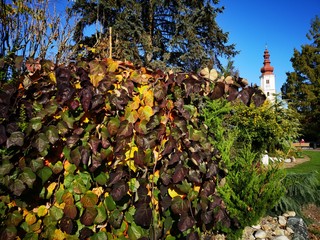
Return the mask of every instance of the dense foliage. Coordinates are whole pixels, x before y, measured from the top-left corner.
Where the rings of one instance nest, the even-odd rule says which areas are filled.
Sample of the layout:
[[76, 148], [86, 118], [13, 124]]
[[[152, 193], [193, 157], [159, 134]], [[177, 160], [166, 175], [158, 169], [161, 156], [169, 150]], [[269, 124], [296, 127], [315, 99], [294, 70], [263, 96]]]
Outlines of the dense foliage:
[[240, 78], [219, 77], [215, 70], [203, 69], [199, 75], [188, 73], [166, 73], [133, 66], [129, 63], [106, 59], [79, 62], [67, 67], [57, 67], [49, 61], [27, 60], [26, 66], [29, 72], [18, 81], [2, 85], [1, 120], [0, 124], [1, 164], [0, 169], [2, 236], [8, 240], [17, 236], [29, 238], [84, 239], [90, 236], [94, 239], [115, 239], [124, 238], [137, 239], [142, 237], [159, 238], [186, 238], [197, 239], [201, 236], [211, 236], [215, 231], [231, 232], [227, 229], [239, 229], [239, 217], [231, 213], [216, 190], [217, 185], [224, 186], [224, 178], [229, 174], [226, 163], [231, 155], [214, 145], [218, 135], [210, 125], [202, 111], [209, 101], [220, 98], [237, 99], [261, 105], [265, 99], [260, 90], [246, 87], [247, 82]]
[[285, 83], [282, 87], [283, 98], [287, 100], [290, 104], [289, 106], [295, 109], [300, 114], [301, 118], [300, 120], [303, 127], [302, 135], [303, 134], [306, 141], [320, 141], [319, 129], [320, 123], [319, 121], [320, 117], [320, 104], [319, 100], [320, 88], [320, 18], [316, 17], [311, 24], [311, 28], [307, 36], [311, 43], [303, 45], [300, 51], [296, 49], [294, 50], [294, 54], [291, 60], [294, 71], [287, 73], [287, 79]]
[[[141, 64], [147, 67], [177, 67], [187, 71], [194, 71], [206, 66], [222, 67], [219, 61], [220, 57], [233, 57], [236, 53], [234, 44], [227, 45], [229, 35], [221, 30], [216, 21], [216, 16], [223, 12], [223, 7], [219, 7], [219, 1], [172, 1], [160, 0], [156, 1], [152, 0], [136, 1], [114, 1], [106, 0], [100, 1], [84, 0], [76, 0], [70, 10], [80, 15], [80, 20], [77, 25], [75, 36], [76, 41], [87, 45], [93, 47], [96, 42], [104, 39], [110, 37], [109, 28], [112, 27], [113, 52], [113, 56], [120, 59], [126, 59], [135, 63]], [[84, 31], [86, 26], [102, 26], [97, 32], [90, 37], [84, 38]]]

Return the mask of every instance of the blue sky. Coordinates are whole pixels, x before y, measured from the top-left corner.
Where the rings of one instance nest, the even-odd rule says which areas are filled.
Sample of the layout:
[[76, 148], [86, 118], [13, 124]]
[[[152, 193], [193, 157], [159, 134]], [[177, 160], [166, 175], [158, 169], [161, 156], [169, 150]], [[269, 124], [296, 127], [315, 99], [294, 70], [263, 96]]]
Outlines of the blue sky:
[[320, 0], [270, 0], [266, 1], [252, 0], [220, 0], [220, 4], [226, 7], [224, 12], [218, 16], [217, 21], [219, 25], [225, 32], [229, 32], [229, 43], [236, 43], [236, 49], [241, 52], [234, 58], [234, 66], [240, 71], [240, 76], [248, 79], [249, 83], [255, 83], [260, 86], [259, 78], [261, 74], [260, 69], [263, 65], [263, 53], [267, 44], [270, 55], [271, 65], [273, 66], [276, 79], [276, 89], [279, 93], [282, 85], [286, 80], [286, 72], [293, 70], [290, 59], [293, 55], [294, 48], [300, 50], [302, 45], [310, 43], [306, 36], [310, 29], [311, 21], [316, 15], [320, 16]]

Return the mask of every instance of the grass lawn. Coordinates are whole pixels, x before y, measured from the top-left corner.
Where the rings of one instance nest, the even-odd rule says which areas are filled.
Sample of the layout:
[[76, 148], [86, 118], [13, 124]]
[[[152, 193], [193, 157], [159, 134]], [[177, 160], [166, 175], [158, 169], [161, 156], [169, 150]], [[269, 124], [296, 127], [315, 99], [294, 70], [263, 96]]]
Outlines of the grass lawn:
[[301, 164], [299, 164], [291, 168], [288, 168], [287, 171], [289, 173], [305, 173], [318, 171], [319, 181], [320, 179], [320, 151], [308, 151], [306, 150], [302, 153], [310, 157], [310, 161], [305, 162]]

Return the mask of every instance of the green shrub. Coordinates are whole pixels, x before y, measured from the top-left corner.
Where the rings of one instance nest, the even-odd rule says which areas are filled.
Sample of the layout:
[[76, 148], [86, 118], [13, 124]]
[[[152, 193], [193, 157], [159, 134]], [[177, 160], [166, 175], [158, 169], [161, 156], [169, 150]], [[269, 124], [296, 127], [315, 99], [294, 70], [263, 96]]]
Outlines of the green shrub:
[[232, 106], [229, 102], [223, 101], [207, 101], [206, 107], [203, 111], [203, 115], [205, 119], [205, 123], [208, 127], [210, 141], [217, 149], [221, 156], [220, 166], [224, 169], [227, 174], [221, 181], [217, 190], [225, 205], [228, 212], [235, 222], [234, 228], [222, 229], [229, 233], [228, 237], [236, 239], [240, 237], [244, 228], [257, 223], [259, 219], [265, 215], [267, 211], [271, 210], [283, 194], [285, 190], [282, 184], [285, 172], [276, 165], [265, 166], [261, 164], [259, 155], [252, 150], [250, 142], [241, 149], [235, 148], [239, 145], [235, 144], [239, 136], [239, 130], [234, 126], [228, 125], [228, 120]]

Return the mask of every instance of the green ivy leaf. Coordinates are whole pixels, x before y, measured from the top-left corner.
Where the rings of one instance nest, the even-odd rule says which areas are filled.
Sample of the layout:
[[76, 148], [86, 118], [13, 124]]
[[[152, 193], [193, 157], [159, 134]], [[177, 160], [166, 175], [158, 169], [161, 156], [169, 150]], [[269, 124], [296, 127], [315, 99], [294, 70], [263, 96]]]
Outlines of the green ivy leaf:
[[32, 117], [34, 118], [30, 119], [30, 123], [33, 130], [34, 129], [35, 131], [39, 131], [42, 127], [42, 118], [38, 117]]
[[63, 210], [59, 208], [56, 206], [52, 206], [49, 211], [49, 215], [56, 221], [59, 221], [63, 216]]
[[106, 232], [101, 231], [97, 233], [96, 233], [92, 236], [89, 238], [92, 240], [102, 240], [109, 239]]
[[95, 180], [99, 185], [103, 185], [102, 186], [106, 184], [108, 179], [106, 173], [103, 172], [99, 174], [95, 179]]
[[5, 162], [4, 160], [0, 167], [0, 176], [4, 176], [8, 174], [13, 168], [13, 164], [6, 160]]
[[58, 161], [54, 164], [52, 164], [49, 166], [52, 170], [54, 174], [59, 174], [63, 169], [63, 163], [60, 161]]
[[129, 239], [135, 240], [139, 239], [143, 236], [144, 232], [142, 227], [139, 226], [134, 223], [132, 223], [128, 228], [128, 233]]
[[104, 201], [105, 204], [108, 210], [111, 211], [115, 210], [117, 205], [116, 204], [112, 197], [110, 196], [106, 196], [105, 200]]
[[33, 145], [33, 146], [38, 149], [37, 150], [41, 153], [45, 151], [49, 148], [49, 141], [45, 134], [44, 133], [40, 133], [36, 139]]
[[9, 186], [11, 191], [17, 196], [20, 196], [22, 193], [26, 188], [23, 182], [24, 181], [22, 181], [19, 179], [15, 179], [13, 183]]
[[50, 143], [53, 144], [57, 141], [59, 140], [59, 136], [58, 129], [56, 126], [50, 125], [47, 130], [46, 133], [46, 135]]
[[24, 133], [20, 132], [13, 132], [7, 140], [6, 144], [7, 148], [10, 148], [12, 146], [17, 146], [22, 147], [24, 143]]
[[36, 177], [36, 176], [34, 172], [29, 168], [24, 168], [22, 173], [19, 175], [19, 179], [23, 182], [30, 188], [34, 187], [33, 186], [34, 181], [35, 183]]
[[49, 167], [45, 166], [43, 168], [38, 170], [37, 173], [37, 174], [42, 180], [42, 184], [43, 184], [50, 178], [52, 174], [52, 170]]
[[23, 216], [21, 214], [18, 210], [16, 210], [11, 213], [9, 213], [8, 218], [6, 221], [6, 225], [9, 226], [18, 226], [21, 221], [23, 220]]
[[37, 172], [39, 169], [43, 167], [43, 163], [44, 159], [40, 157], [39, 158], [32, 160], [31, 160], [30, 164], [30, 168], [31, 168], [33, 172]]
[[100, 224], [106, 221], [107, 217], [107, 213], [105, 207], [103, 203], [100, 203], [96, 208], [98, 212], [98, 213], [94, 221], [94, 223], [99, 224]]

